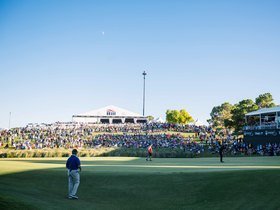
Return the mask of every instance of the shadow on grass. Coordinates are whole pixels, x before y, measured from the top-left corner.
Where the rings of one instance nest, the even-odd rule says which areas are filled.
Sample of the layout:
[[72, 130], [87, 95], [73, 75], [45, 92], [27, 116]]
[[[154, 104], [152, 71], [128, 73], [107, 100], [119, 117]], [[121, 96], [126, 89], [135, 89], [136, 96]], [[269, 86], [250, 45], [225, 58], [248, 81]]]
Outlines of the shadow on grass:
[[25, 204], [24, 201], [21, 201], [21, 202], [11, 197], [3, 195], [0, 195], [0, 199], [1, 209], [4, 210], [10, 210], [27, 209], [34, 210], [39, 208], [34, 207], [36, 206]]
[[9, 209], [17, 208], [21, 204], [23, 208], [18, 209], [121, 209], [232, 209], [278, 209], [278, 194], [280, 183], [280, 175], [279, 170], [269, 171], [243, 171], [211, 173], [179, 173], [167, 174], [153, 173], [147, 174], [139, 172], [130, 174], [120, 173], [116, 173], [108, 167], [109, 173], [95, 173], [94, 168], [90, 167], [86, 167], [81, 174], [81, 184], [78, 191], [79, 200], [67, 200], [67, 177], [66, 170], [62, 168], [37, 170], [28, 171], [0, 176], [0, 198]]

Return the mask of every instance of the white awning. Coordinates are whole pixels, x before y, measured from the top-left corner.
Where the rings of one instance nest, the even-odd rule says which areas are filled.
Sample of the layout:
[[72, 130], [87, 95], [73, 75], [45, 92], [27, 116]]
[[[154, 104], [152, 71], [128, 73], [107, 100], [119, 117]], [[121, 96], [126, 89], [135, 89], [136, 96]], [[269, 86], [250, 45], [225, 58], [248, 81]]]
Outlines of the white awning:
[[76, 115], [73, 116], [110, 116], [127, 117], [141, 117], [143, 116], [137, 113], [132, 112], [122, 108], [117, 107], [117, 106], [110, 105], [96, 110], [94, 110], [84, 113]]
[[270, 113], [280, 112], [280, 106], [275, 106], [277, 107], [267, 108], [260, 109], [256, 111], [255, 111], [245, 114], [245, 116], [251, 116]]

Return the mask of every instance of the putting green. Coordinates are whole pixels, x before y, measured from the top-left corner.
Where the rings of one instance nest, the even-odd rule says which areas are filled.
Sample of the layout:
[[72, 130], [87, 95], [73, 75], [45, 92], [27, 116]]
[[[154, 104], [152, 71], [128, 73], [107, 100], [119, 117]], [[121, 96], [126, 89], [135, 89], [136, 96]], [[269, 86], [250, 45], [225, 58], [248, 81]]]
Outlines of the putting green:
[[174, 159], [155, 159], [146, 162], [145, 158], [100, 157], [98, 158], [80, 158], [82, 163], [81, 182], [78, 192], [79, 201], [67, 200], [67, 178], [65, 166], [66, 158], [6, 159], [0, 159], [0, 201], [2, 209], [131, 209], [232, 209], [278, 209], [278, 193], [280, 185], [280, 157], [257, 157], [225, 158], [225, 163], [220, 163], [218, 158]]

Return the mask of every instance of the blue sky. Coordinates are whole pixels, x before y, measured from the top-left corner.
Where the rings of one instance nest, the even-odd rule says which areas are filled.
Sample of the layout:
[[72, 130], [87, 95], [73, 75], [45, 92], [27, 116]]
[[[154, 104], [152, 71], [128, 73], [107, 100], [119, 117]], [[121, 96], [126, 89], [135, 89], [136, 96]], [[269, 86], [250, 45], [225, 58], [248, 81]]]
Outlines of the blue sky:
[[9, 112], [12, 112], [11, 126], [22, 126], [32, 122], [45, 122], [70, 121], [72, 115], [103, 107], [111, 104], [142, 114], [142, 97], [143, 79], [142, 74], [144, 70], [148, 73], [146, 81], [146, 114], [164, 118], [166, 109], [185, 109], [196, 119], [206, 122], [213, 107], [227, 101], [234, 104], [243, 99], [255, 99], [259, 94], [270, 92], [274, 97], [276, 104], [280, 104], [279, 86], [280, 72], [280, 2], [269, 0], [262, 1], [254, 0], [215, 1], [201, 0], [176, 1], [152, 0], [130, 1], [118, 0], [80, 1], [58, 0], [0, 0], [0, 89], [1, 93], [0, 114], [0, 127], [8, 127], [9, 119]]

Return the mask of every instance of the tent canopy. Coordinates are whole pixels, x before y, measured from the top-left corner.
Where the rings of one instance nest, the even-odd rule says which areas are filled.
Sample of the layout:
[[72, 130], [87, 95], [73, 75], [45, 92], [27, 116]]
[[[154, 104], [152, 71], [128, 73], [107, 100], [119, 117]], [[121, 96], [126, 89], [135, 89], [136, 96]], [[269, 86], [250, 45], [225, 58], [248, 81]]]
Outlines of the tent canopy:
[[277, 107], [267, 108], [263, 108], [256, 111], [255, 111], [245, 114], [245, 116], [251, 116], [270, 113], [280, 112], [280, 106], [275, 106]]
[[152, 120], [152, 122], [157, 123], [164, 123], [165, 122], [161, 117], [157, 117], [159, 118], [154, 118], [156, 119]]
[[110, 105], [96, 110], [94, 110], [80, 114], [78, 115], [81, 116], [108, 116], [108, 115], [124, 117], [128, 116], [135, 117], [141, 117], [141, 115], [137, 113], [132, 112], [122, 108], [117, 107], [117, 106]]

